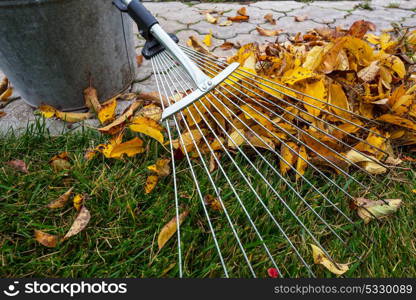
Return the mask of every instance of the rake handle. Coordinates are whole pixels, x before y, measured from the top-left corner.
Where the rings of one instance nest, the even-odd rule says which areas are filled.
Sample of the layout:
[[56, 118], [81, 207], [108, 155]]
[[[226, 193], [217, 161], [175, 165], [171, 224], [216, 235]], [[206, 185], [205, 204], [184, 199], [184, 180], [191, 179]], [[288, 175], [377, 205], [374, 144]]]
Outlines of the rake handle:
[[147, 40], [151, 40], [152, 38], [150, 31], [152, 26], [158, 23], [156, 19], [144, 6], [139, 0], [113, 0], [113, 4], [119, 9], [124, 12], [127, 12], [130, 16], [136, 23], [138, 25], [139, 33]]

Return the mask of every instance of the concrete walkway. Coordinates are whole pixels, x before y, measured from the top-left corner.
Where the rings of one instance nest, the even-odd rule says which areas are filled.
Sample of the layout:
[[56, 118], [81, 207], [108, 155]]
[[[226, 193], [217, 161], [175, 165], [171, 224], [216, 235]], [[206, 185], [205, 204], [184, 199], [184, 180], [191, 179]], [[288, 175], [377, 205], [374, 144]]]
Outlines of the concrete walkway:
[[[319, 27], [326, 26], [334, 27], [339, 26], [348, 28], [355, 21], [364, 19], [373, 22], [377, 27], [377, 31], [390, 28], [395, 24], [416, 29], [416, 0], [374, 0], [370, 1], [318, 1], [310, 2], [280, 1], [264, 1], [247, 4], [233, 3], [200, 3], [196, 1], [188, 3], [172, 2], [146, 2], [145, 6], [156, 15], [162, 25], [167, 31], [176, 33], [183, 44], [191, 34], [202, 37], [212, 30], [213, 34], [213, 50], [217, 55], [229, 56], [233, 50], [223, 51], [218, 47], [226, 41], [245, 43], [256, 41], [258, 42], [275, 41], [276, 37], [268, 37], [260, 36], [255, 28], [260, 26], [266, 29], [283, 29], [285, 33], [278, 37], [280, 41], [284, 40], [287, 36]], [[0, 135], [12, 128], [19, 131], [25, 128], [28, 122], [34, 121], [33, 110], [22, 100], [16, 100], [3, 109], [7, 116], [0, 118]], [[221, 27], [217, 24], [211, 24], [206, 21], [204, 15], [200, 13], [208, 9], [213, 9], [224, 11], [223, 21], [228, 16], [236, 16], [236, 10], [243, 6], [247, 6], [247, 13], [250, 17], [249, 22], [241, 23], [234, 23], [230, 26]], [[150, 64], [145, 61], [140, 68], [136, 82], [132, 87], [132, 91], [155, 91], [155, 85]], [[56, 120], [48, 120], [47, 125], [53, 133], [57, 134], [65, 130], [65, 124]], [[270, 12], [277, 21], [276, 25], [267, 24], [263, 16]], [[306, 20], [302, 22], [295, 22], [295, 16], [307, 16]], [[89, 125], [94, 126], [98, 125], [96, 120], [88, 120]], [[144, 40], [138, 40], [139, 49], [144, 44]], [[0, 69], [0, 77], [4, 76]]]

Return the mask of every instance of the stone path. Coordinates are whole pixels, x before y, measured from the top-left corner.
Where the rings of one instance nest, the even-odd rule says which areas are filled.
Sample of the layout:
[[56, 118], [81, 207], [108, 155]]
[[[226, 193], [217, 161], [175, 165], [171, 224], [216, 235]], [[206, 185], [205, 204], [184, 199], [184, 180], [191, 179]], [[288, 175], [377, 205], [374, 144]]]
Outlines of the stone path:
[[[219, 55], [230, 55], [233, 50], [223, 51], [218, 47], [225, 41], [238, 42], [242, 44], [254, 41], [260, 42], [275, 41], [276, 37], [265, 37], [258, 34], [255, 26], [260, 26], [266, 29], [283, 29], [285, 33], [278, 38], [282, 40], [291, 35], [327, 25], [331, 27], [340, 26], [348, 28], [355, 21], [365, 19], [374, 23], [377, 27], [377, 31], [390, 28], [394, 23], [416, 29], [416, 0], [374, 0], [370, 1], [319, 1], [307, 2], [285, 1], [264, 1], [247, 4], [233, 3], [200, 3], [196, 1], [184, 3], [176, 2], [146, 2], [145, 6], [158, 18], [161, 24], [167, 31], [176, 33], [183, 44], [191, 34], [202, 37], [212, 30], [213, 34], [213, 51]], [[2, 110], [7, 114], [0, 119], [0, 135], [10, 129], [20, 130], [26, 127], [27, 123], [34, 120], [32, 108], [25, 104], [23, 100], [17, 100]], [[234, 23], [230, 26], [222, 27], [216, 24], [211, 24], [206, 21], [204, 15], [200, 13], [207, 9], [216, 9], [224, 12], [224, 16], [221, 21], [227, 17], [236, 15], [236, 10], [243, 6], [247, 6], [247, 14], [251, 17], [248, 23]], [[132, 91], [155, 91], [155, 85], [150, 64], [145, 61], [139, 69], [139, 73], [136, 82], [132, 87]], [[47, 125], [53, 133], [61, 132], [66, 129], [62, 122], [54, 120], [48, 120]], [[276, 25], [267, 24], [263, 16], [270, 12], [277, 21]], [[295, 16], [307, 16], [307, 20], [300, 22], [295, 22]], [[145, 40], [138, 40], [138, 52]], [[94, 119], [89, 122], [91, 126], [97, 125]], [[0, 78], [4, 75], [0, 71]]]

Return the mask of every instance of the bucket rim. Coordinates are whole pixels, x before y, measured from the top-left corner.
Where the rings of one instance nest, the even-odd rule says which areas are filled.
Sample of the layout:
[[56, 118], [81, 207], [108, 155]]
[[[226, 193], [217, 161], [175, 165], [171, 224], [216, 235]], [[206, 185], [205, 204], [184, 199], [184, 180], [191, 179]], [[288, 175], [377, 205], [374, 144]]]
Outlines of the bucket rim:
[[5, 7], [14, 7], [23, 6], [40, 5], [57, 2], [64, 2], [77, 1], [75, 0], [0, 0], [0, 7], [4, 8]]

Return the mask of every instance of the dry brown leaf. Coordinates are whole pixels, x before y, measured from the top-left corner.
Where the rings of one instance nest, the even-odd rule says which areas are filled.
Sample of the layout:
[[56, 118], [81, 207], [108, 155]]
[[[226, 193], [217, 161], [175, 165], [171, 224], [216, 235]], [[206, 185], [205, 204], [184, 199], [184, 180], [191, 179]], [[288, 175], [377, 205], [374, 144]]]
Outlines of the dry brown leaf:
[[138, 67], [140, 67], [142, 64], [144, 59], [143, 55], [137, 55], [136, 58], [136, 62]]
[[82, 206], [77, 216], [68, 232], [65, 235], [62, 240], [63, 241], [77, 234], [83, 230], [87, 225], [90, 220], [91, 216], [91, 215], [88, 209], [84, 206]]
[[222, 211], [223, 209], [223, 208], [220, 202], [217, 197], [215, 197], [209, 194], [207, 194], [206, 196], [205, 194], [204, 201], [205, 205], [209, 206], [212, 209], [218, 211]]
[[5, 116], [8, 114], [6, 112], [2, 111], [0, 111], [0, 118]]
[[309, 245], [311, 245], [314, 262], [316, 264], [321, 264], [331, 272], [337, 275], [341, 275], [348, 271], [349, 269], [348, 264], [344, 264], [336, 263], [332, 262], [318, 246], [311, 244]]
[[95, 111], [97, 114], [101, 109], [101, 105], [98, 99], [97, 91], [96, 89], [92, 87], [88, 87], [83, 91], [85, 103], [86, 107], [93, 111]]
[[221, 46], [220, 44], [220, 48], [223, 50], [229, 50], [235, 47], [234, 43], [230, 42], [224, 42]]
[[164, 159], [158, 159], [155, 164], [147, 167], [150, 171], [155, 172], [158, 176], [163, 177], [167, 176], [171, 173], [170, 164], [171, 159], [167, 158]]
[[357, 21], [355, 21], [351, 26], [349, 30], [348, 34], [357, 38], [361, 39], [364, 37], [368, 30], [375, 31], [376, 27], [375, 24], [367, 21], [361, 20]]
[[276, 36], [282, 33], [284, 31], [282, 30], [269, 30], [262, 28], [258, 26], [257, 25], [256, 29], [260, 35], [264, 36], [273, 37], [271, 36]]
[[0, 95], [2, 95], [7, 89], [9, 85], [9, 81], [7, 77], [3, 77], [1, 82], [0, 83]]
[[34, 234], [35, 240], [39, 242], [41, 244], [47, 247], [52, 248], [56, 247], [56, 246], [58, 242], [58, 236], [49, 234], [44, 232], [40, 230], [34, 230]]
[[152, 192], [156, 186], [158, 181], [158, 176], [155, 175], [151, 175], [147, 177], [145, 185], [145, 194], [148, 194]]
[[60, 208], [64, 207], [68, 200], [74, 188], [72, 186], [69, 190], [56, 199], [51, 202], [47, 205], [47, 208], [53, 209]]
[[304, 15], [300, 16], [295, 16], [294, 19], [296, 22], [301, 22], [305, 21], [309, 19], [307, 15]]
[[229, 21], [236, 22], [247, 22], [249, 20], [249, 16], [244, 16], [240, 15], [238, 16], [229, 17], [227, 18]]
[[370, 82], [374, 80], [378, 74], [380, 69], [380, 68], [378, 65], [379, 62], [377, 61], [373, 61], [369, 66], [362, 69], [357, 73], [357, 76], [361, 79], [366, 82]]
[[372, 219], [376, 218], [378, 219], [386, 217], [396, 212], [400, 207], [402, 203], [402, 199], [393, 199], [375, 200], [377, 201], [367, 199], [362, 197], [358, 198], [355, 198], [353, 203], [355, 207], [360, 218], [363, 219], [365, 224], [368, 224]]
[[14, 169], [23, 173], [29, 173], [27, 167], [26, 163], [22, 160], [11, 160], [13, 161], [6, 162], [6, 164]]
[[271, 13], [269, 13], [265, 15], [264, 18], [266, 21], [273, 25], [276, 25], [276, 21], [273, 17], [273, 14]]
[[247, 9], [246, 7], [242, 7], [238, 9], [237, 12], [239, 15], [243, 16], [247, 16]]
[[161, 250], [172, 236], [174, 235], [177, 230], [177, 220], [180, 226], [181, 225], [190, 212], [186, 211], [185, 211], [179, 215], [178, 218], [176, 216], [171, 219], [162, 229], [158, 236], [158, 244], [159, 250]]
[[69, 161], [68, 152], [63, 152], [59, 154], [54, 156], [53, 156], [49, 162], [49, 163], [54, 171], [57, 172], [64, 170], [70, 169], [71, 167], [71, 165]]
[[204, 54], [213, 56], [212, 55], [212, 54], [206, 46], [206, 45], [199, 41], [197, 37], [195, 36], [190, 36], [188, 41], [187, 44], [195, 50]]

